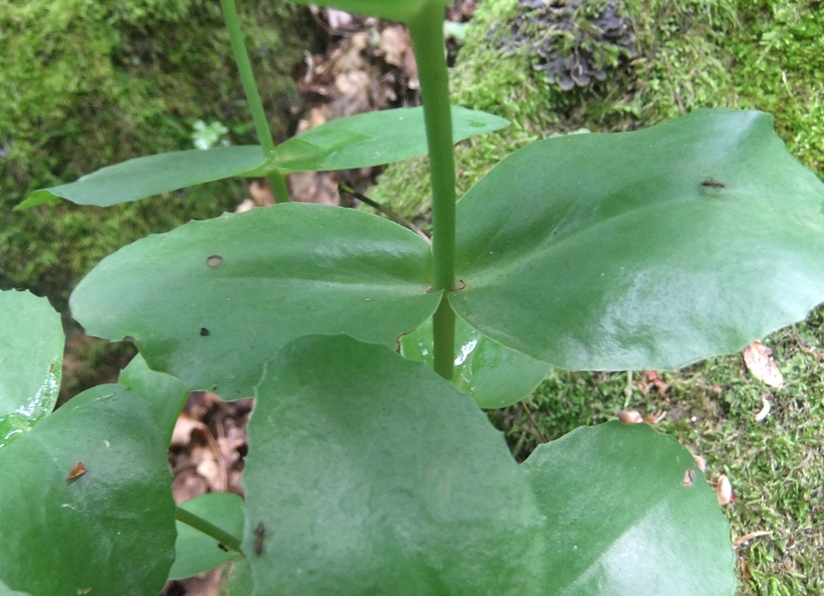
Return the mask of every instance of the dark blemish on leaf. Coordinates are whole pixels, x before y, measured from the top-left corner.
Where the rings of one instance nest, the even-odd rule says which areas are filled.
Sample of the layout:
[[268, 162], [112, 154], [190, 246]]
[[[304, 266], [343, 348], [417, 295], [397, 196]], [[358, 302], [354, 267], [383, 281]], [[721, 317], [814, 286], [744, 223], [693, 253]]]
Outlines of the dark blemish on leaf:
[[709, 180], [705, 180], [700, 184], [705, 187], [718, 189], [725, 188], [724, 184], [713, 180], [711, 179], [707, 179]]
[[264, 525], [261, 521], [257, 526], [254, 532], [255, 536], [254, 551], [256, 555], [261, 555], [263, 552], [263, 541], [265, 533], [265, 529]]
[[203, 327], [200, 330], [200, 335], [205, 337], [210, 335], [210, 331], [207, 328]]
[[75, 480], [86, 473], [86, 468], [82, 462], [77, 462], [72, 468], [67, 477], [66, 476], [66, 481], [69, 482]]
[[208, 267], [212, 268], [216, 268], [220, 266], [223, 262], [223, 258], [219, 255], [211, 255], [206, 259], [206, 263]]
[[134, 337], [129, 335], [126, 335], [123, 339], [122, 341], [126, 343], [134, 343]]
[[213, 385], [211, 389], [212, 391], [216, 391], [218, 387], [217, 385]]
[[218, 549], [219, 547], [221, 551], [228, 552], [229, 550], [229, 548], [225, 545], [222, 543], [218, 543]]

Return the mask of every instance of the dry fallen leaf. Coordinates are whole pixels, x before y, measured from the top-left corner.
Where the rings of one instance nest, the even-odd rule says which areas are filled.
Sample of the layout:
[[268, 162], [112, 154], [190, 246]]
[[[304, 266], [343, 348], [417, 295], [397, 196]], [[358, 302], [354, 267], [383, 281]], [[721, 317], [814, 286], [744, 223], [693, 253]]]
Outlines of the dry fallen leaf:
[[775, 388], [781, 388], [784, 384], [783, 376], [771, 356], [771, 350], [756, 340], [747, 345], [742, 352], [746, 366], [752, 375], [766, 384]]
[[751, 540], [758, 537], [771, 535], [774, 533], [771, 531], [757, 531], [741, 536], [733, 541], [733, 547], [737, 549]]
[[706, 471], [707, 461], [701, 456], [693, 454], [694, 462], [695, 461], [696, 465], [702, 473]]
[[728, 505], [733, 499], [733, 492], [731, 484], [727, 476], [722, 474], [718, 479], [716, 486], [716, 493], [719, 505], [724, 506]]
[[86, 468], [82, 462], [77, 462], [73, 467], [66, 478], [66, 481], [72, 481], [78, 478], [86, 473]]

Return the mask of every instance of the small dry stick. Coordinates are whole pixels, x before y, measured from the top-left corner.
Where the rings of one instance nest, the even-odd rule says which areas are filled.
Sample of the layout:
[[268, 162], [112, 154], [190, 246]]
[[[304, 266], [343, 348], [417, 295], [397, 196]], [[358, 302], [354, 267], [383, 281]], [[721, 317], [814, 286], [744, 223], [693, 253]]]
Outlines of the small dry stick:
[[548, 442], [545, 436], [537, 424], [531, 412], [527, 406], [525, 400], [522, 400], [520, 403], [522, 407], [528, 416], [539, 437], [544, 444]]
[[402, 216], [390, 209], [376, 202], [353, 189], [349, 183], [344, 181], [339, 184], [339, 193], [345, 192], [355, 197], [355, 198], [379, 211], [400, 225], [406, 227], [421, 237], [428, 241], [430, 240], [423, 231], [414, 224]]

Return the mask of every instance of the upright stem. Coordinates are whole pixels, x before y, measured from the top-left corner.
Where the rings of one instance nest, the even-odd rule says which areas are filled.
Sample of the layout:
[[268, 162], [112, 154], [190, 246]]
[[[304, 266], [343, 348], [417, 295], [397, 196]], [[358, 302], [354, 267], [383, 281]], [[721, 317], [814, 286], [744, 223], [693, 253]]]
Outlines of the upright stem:
[[178, 506], [176, 508], [176, 519], [181, 522], [194, 528], [213, 538], [226, 547], [231, 550], [242, 553], [241, 548], [241, 540], [211, 523], [196, 515]]
[[424, 109], [431, 173], [431, 184], [433, 200], [433, 223], [432, 248], [434, 260], [433, 281], [433, 291], [443, 290], [443, 297], [433, 318], [434, 370], [447, 380], [453, 378], [455, 335], [455, 314], [448, 302], [448, 294], [455, 285], [455, 175], [447, 65], [444, 53], [443, 30], [444, 8], [442, 2], [434, 1], [424, 6], [416, 17], [408, 23], [417, 63]]
[[[223, 13], [235, 61], [239, 70], [242, 84], [258, 137], [259, 142], [267, 159], [276, 159], [277, 151], [267, 119], [264, 111], [262, 102], [245, 45], [236, 7], [235, 0], [220, 0]], [[276, 202], [289, 202], [289, 196], [284, 176], [278, 170], [274, 169], [267, 173]]]

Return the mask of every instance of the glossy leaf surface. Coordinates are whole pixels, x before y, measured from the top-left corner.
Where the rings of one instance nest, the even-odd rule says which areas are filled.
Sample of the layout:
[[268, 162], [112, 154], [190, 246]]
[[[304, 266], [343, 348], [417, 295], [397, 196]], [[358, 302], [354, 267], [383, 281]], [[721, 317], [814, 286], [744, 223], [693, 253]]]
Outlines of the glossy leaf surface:
[[[174, 556], [175, 508], [170, 489], [171, 476], [166, 458], [166, 447], [147, 404], [128, 389], [115, 385], [103, 385], [82, 393], [43, 420], [28, 433], [0, 450], [0, 548], [0, 577], [9, 587], [39, 595], [72, 596], [79, 594], [157, 594], [162, 588]], [[86, 472], [67, 481], [81, 461]]]
[[522, 149], [500, 163], [458, 203], [458, 276], [467, 287], [449, 296], [459, 315], [489, 337], [531, 356], [570, 369], [673, 369], [705, 357], [739, 350], [752, 340], [802, 318], [824, 298], [824, 223], [819, 207], [824, 194], [824, 184], [792, 158], [772, 130], [772, 117], [751, 111], [698, 110], [684, 118], [631, 133], [578, 135], [546, 140]]
[[286, 346], [268, 367], [263, 381], [256, 391], [256, 408], [248, 427], [250, 449], [244, 476], [247, 510], [244, 547], [252, 567], [256, 594], [433, 594], [531, 594], [541, 580], [542, 524], [526, 476], [513, 460], [503, 439], [473, 402], [423, 364], [406, 361], [388, 347], [364, 344], [343, 336], [301, 338]]
[[78, 286], [71, 298], [72, 312], [88, 333], [116, 341], [131, 336], [152, 369], [166, 371], [180, 378], [190, 390], [206, 389], [229, 399], [251, 396], [265, 363], [290, 339], [312, 333], [346, 333], [364, 340], [393, 345], [397, 336], [415, 328], [435, 311], [440, 294], [429, 293], [431, 258], [428, 243], [411, 232], [381, 218], [347, 209], [305, 204], [281, 204], [274, 207], [184, 225], [169, 233], [140, 240], [103, 260]]
[[[184, 523], [177, 521], [177, 539], [175, 545], [176, 558], [169, 573], [168, 580], [184, 579], [210, 570], [228, 561], [238, 558], [242, 555], [235, 551], [221, 549], [215, 539]], [[234, 493], [217, 493], [205, 494], [180, 504], [180, 507], [208, 521], [234, 536], [242, 537], [244, 521], [244, 503], [242, 498]]]
[[206, 150], [191, 150], [166, 153], [132, 159], [115, 165], [108, 166], [82, 177], [74, 182], [36, 191], [17, 207], [26, 208], [64, 198], [78, 204], [104, 206], [109, 206], [204, 183], [247, 174], [260, 168], [266, 162], [262, 149], [257, 146], [238, 146], [234, 147], [222, 147]]
[[131, 389], [149, 404], [156, 423], [163, 433], [166, 445], [170, 444], [173, 431], [178, 417], [187, 400], [189, 393], [179, 379], [167, 374], [154, 371], [150, 369], [141, 355], [137, 354], [120, 374], [118, 383]]
[[[459, 318], [456, 323], [454, 385], [460, 390], [471, 395], [481, 408], [502, 408], [517, 402], [530, 394], [546, 376], [550, 369], [550, 365], [505, 347], [483, 335]], [[432, 323], [430, 319], [414, 331], [401, 337], [401, 354], [408, 359], [433, 365], [433, 346]]]
[[729, 537], [729, 527], [717, 504], [716, 496], [696, 466], [691, 454], [672, 437], [656, 432], [645, 424], [624, 425], [617, 421], [596, 427], [582, 427], [556, 441], [539, 446], [524, 464], [543, 512], [547, 518], [547, 585], [542, 594], [588, 595], [595, 594], [674, 595], [731, 595], [735, 589], [734, 556]]
[[432, 4], [446, 6], [450, 0], [319, 0], [293, 0], [302, 4], [311, 4], [342, 9], [348, 12], [379, 17], [402, 22], [407, 22], [420, 12], [422, 7], [428, 4]]
[[60, 316], [50, 305], [48, 299], [37, 297], [29, 293], [11, 290], [0, 292], [0, 447], [19, 436], [52, 411], [59, 393], [64, 342], [64, 336]]
[[[277, 165], [286, 170], [318, 171], [348, 169], [380, 165], [426, 154], [428, 150], [422, 107], [416, 107], [371, 112], [333, 120], [294, 137], [279, 145]], [[456, 143], [472, 136], [500, 129], [510, 124], [507, 120], [484, 112], [458, 107], [452, 107], [453, 139]]]

